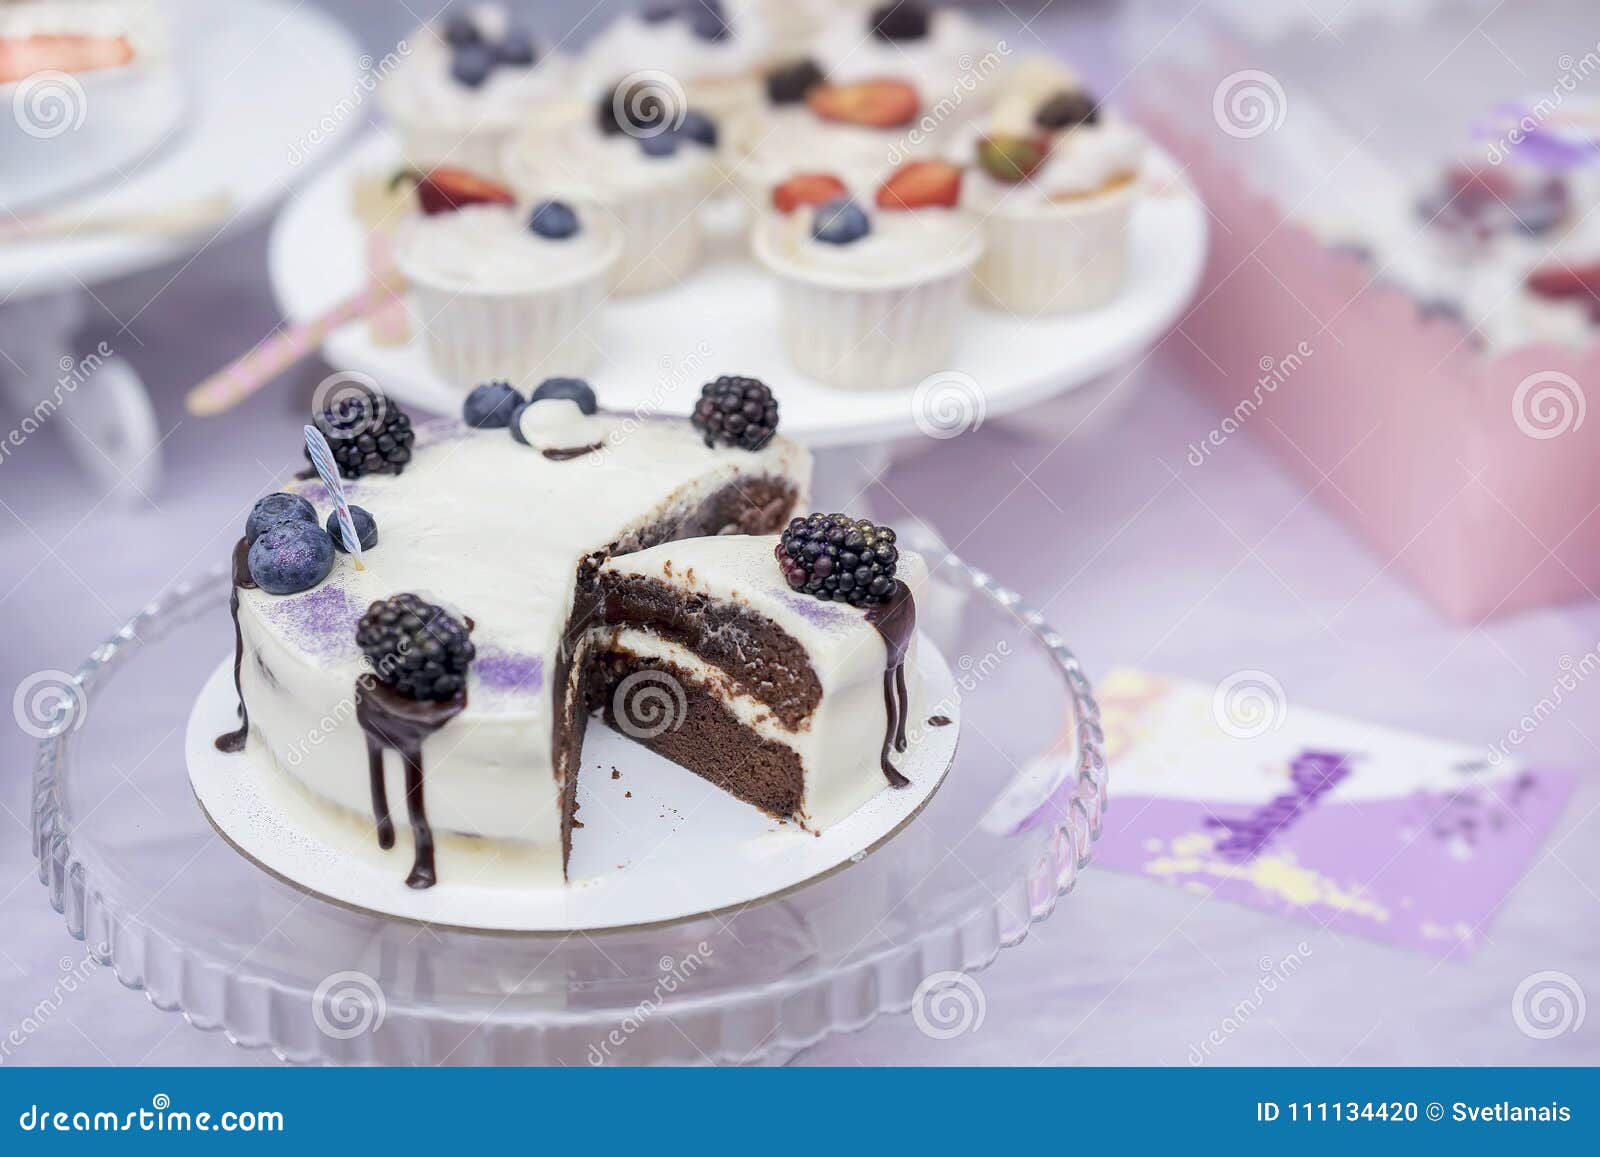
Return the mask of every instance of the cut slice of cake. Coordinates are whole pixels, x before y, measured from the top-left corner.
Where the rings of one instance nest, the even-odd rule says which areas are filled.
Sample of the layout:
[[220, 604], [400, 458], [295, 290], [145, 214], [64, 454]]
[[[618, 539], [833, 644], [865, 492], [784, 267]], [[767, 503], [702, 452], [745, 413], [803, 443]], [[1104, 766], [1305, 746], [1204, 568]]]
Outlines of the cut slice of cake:
[[777, 557], [781, 537], [736, 535], [684, 540], [609, 559], [600, 569], [591, 702], [613, 727], [757, 807], [817, 831], [841, 820], [886, 786], [904, 784], [894, 763], [905, 742], [905, 722], [920, 707], [921, 685], [916, 673], [914, 601], [911, 592], [926, 573], [918, 556], [897, 553], [896, 580], [883, 598], [859, 606], [797, 590]]

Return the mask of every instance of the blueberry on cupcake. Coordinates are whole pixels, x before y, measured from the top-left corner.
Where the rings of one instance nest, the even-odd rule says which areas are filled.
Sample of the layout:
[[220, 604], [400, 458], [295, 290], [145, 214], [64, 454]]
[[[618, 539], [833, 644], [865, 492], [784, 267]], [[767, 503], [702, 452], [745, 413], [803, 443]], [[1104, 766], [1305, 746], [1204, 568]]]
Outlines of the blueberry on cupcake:
[[847, 197], [840, 197], [827, 202], [817, 208], [812, 224], [811, 235], [818, 242], [835, 245], [846, 245], [859, 240], [870, 233], [871, 225], [866, 213], [856, 202]]

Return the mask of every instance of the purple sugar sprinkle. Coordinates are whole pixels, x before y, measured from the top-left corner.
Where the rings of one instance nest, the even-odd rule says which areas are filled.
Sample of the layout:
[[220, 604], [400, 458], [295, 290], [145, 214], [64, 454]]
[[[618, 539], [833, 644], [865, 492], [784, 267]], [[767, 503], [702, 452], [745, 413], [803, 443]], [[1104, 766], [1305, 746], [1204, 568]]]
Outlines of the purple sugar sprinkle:
[[325, 585], [303, 596], [293, 596], [274, 602], [269, 613], [298, 635], [310, 651], [320, 654], [332, 654], [355, 648], [354, 631], [363, 610], [353, 606], [344, 590], [333, 586]]
[[293, 491], [315, 505], [327, 506], [331, 504], [331, 495], [324, 484], [316, 480], [305, 480], [292, 487]]
[[805, 619], [819, 626], [825, 627], [843, 624], [848, 620], [862, 618], [860, 612], [849, 606], [823, 600], [807, 595], [784, 594], [784, 603]]
[[543, 663], [542, 657], [502, 652], [480, 652], [472, 667], [484, 685], [497, 690], [515, 691], [532, 694], [542, 689]]

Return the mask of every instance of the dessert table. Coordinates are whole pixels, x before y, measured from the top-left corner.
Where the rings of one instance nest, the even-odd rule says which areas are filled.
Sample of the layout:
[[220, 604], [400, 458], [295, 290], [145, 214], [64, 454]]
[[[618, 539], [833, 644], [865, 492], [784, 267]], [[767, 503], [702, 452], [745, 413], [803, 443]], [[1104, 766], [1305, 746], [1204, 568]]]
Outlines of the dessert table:
[[[1244, 667], [1273, 671], [1293, 701], [1487, 748], [1548, 694], [1564, 660], [1600, 647], [1600, 606], [1590, 601], [1461, 626], [1443, 619], [1246, 435], [1193, 468], [1186, 449], [1215, 425], [1216, 414], [1186, 389], [1171, 352], [1186, 339], [1175, 333], [1150, 357], [1107, 378], [1102, 391], [1118, 420], [1082, 426], [1042, 408], [1026, 424], [994, 422], [959, 438], [908, 444], [868, 498], [883, 518], [923, 516], [967, 559], [1011, 584], [1067, 637], [1090, 674], [1131, 665], [1213, 683]], [[1559, 972], [1600, 993], [1600, 680], [1580, 684], [1519, 749], [1528, 761], [1578, 771], [1579, 787], [1527, 875], [1498, 908], [1473, 956], [1441, 960], [1090, 866], [1055, 913], [966, 983], [955, 1031], [920, 1016], [890, 1016], [805, 1050], [794, 1064], [1192, 1064], [1199, 1044], [1222, 1027], [1208, 1064], [1553, 1064], [1600, 1060], [1600, 1021], [1549, 1037], [1519, 1029], [1511, 1006], [1520, 984], [1537, 973]], [[267, 231], [258, 227], [207, 249], [178, 277], [163, 269], [108, 285], [103, 299], [139, 339], [122, 347], [152, 390], [168, 468], [165, 487], [118, 504], [73, 469], [55, 433], [42, 430], [0, 464], [0, 594], [8, 645], [0, 649], [0, 688], [73, 667], [148, 598], [222, 560], [252, 500], [294, 465], [305, 399], [325, 370], [312, 363], [223, 418], [200, 422], [181, 413], [181, 391], [278, 323], [265, 275]], [[270, 1054], [242, 1050], [123, 990], [48, 905], [29, 843], [31, 737], [12, 727], [0, 734], [8, 775], [0, 793], [0, 1064], [276, 1064]], [[147, 712], [184, 718], [194, 687], [151, 683], [127, 718], [95, 721], [135, 735], [118, 770], [133, 793], [152, 761], [180, 758], [183, 733], [150, 733]], [[1095, 20], [1066, 5], [1033, 22], [1032, 31], [1094, 60]], [[375, 49], [405, 31], [406, 14], [346, 0], [328, 4]], [[1304, 965], [1244, 1020], [1235, 1019], [1267, 960], [1296, 953]], [[88, 319], [90, 344], [116, 323]], [[1114, 767], [1108, 833], [1118, 824]], [[1003, 687], [1025, 704], [1028, 686]]]

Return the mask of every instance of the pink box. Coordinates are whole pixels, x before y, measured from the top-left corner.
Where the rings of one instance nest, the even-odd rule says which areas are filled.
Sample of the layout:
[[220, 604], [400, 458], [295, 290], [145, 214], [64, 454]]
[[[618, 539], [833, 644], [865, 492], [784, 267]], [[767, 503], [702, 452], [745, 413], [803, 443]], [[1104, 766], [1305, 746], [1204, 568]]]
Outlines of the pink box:
[[[1600, 343], [1581, 349], [1531, 347], [1489, 356], [1465, 341], [1462, 323], [1449, 317], [1426, 317], [1412, 296], [1376, 282], [1361, 257], [1325, 246], [1221, 153], [1229, 142], [1208, 117], [1175, 113], [1170, 91], [1159, 104], [1135, 105], [1136, 115], [1185, 168], [1213, 215], [1207, 268], [1199, 297], [1167, 345], [1184, 359], [1192, 382], [1218, 405], [1220, 435], [1259, 437], [1380, 553], [1387, 567], [1405, 575], [1445, 614], [1472, 621], [1512, 610], [1596, 594], [1600, 583], [1600, 421], [1585, 421], [1585, 389], [1600, 383]], [[1207, 85], [1193, 99], [1209, 112], [1212, 92]], [[1208, 453], [1197, 444], [1190, 460]]]

